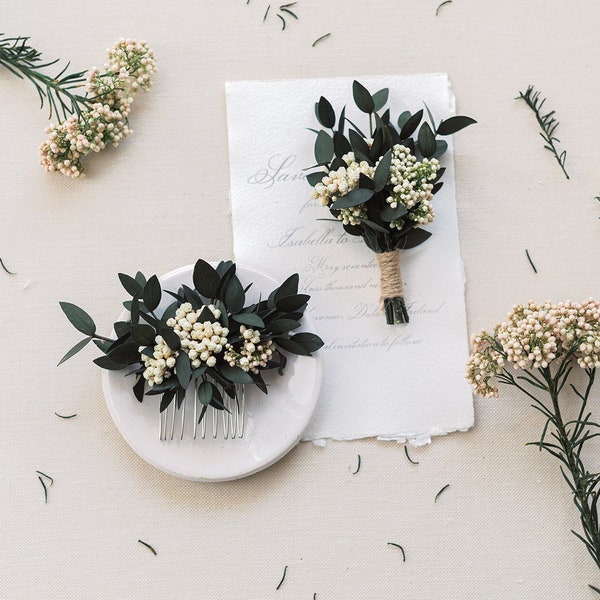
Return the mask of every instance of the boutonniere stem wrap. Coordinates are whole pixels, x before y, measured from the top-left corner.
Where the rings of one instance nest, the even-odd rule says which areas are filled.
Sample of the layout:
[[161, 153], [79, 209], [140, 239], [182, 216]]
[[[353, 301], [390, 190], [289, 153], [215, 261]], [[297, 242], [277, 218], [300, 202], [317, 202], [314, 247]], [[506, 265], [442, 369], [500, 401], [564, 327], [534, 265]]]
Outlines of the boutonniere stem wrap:
[[[128, 370], [127, 375], [132, 375], [134, 395], [141, 403], [145, 396], [161, 395], [160, 412], [164, 411], [174, 401], [180, 406], [190, 385], [194, 385], [204, 405], [224, 411], [223, 393], [232, 399], [236, 399], [236, 385], [254, 385], [266, 394], [269, 390], [261, 375], [265, 370], [278, 369], [282, 374], [287, 362], [286, 353], [309, 356], [323, 346], [321, 338], [310, 332], [294, 333], [300, 327], [310, 296], [298, 293], [299, 275], [293, 274], [263, 299], [253, 303], [246, 302], [246, 291], [236, 274], [236, 265], [230, 261], [221, 262], [215, 268], [203, 260], [198, 260], [193, 270], [193, 287], [183, 285], [177, 290], [162, 290], [158, 277], [154, 275], [148, 279], [139, 271], [134, 277], [119, 273], [121, 284], [132, 298], [123, 303], [129, 313], [129, 319], [114, 323], [115, 339], [98, 335], [94, 321], [84, 310], [71, 303], [61, 302], [61, 308], [74, 327], [86, 336], [63, 357], [59, 364], [70, 358], [92, 341], [104, 353], [93, 362], [107, 370]], [[163, 292], [174, 299], [161, 314], [156, 314], [163, 297]]]
[[429, 122], [424, 119], [424, 111], [404, 112], [392, 123], [390, 110], [384, 108], [388, 101], [389, 91], [386, 87], [373, 94], [357, 81], [353, 82], [353, 97], [357, 108], [368, 116], [369, 135], [365, 134], [356, 124], [346, 117], [346, 107], [337, 115], [330, 102], [322, 96], [315, 105], [316, 118], [324, 129], [317, 131], [314, 149], [317, 170], [306, 177], [313, 189], [312, 198], [320, 201], [341, 224], [348, 234], [362, 237], [366, 245], [376, 253], [381, 272], [382, 303], [388, 324], [405, 323], [409, 321], [400, 266], [400, 250], [414, 248], [430, 237], [431, 233], [420, 227], [430, 223], [434, 217], [431, 200], [443, 185], [441, 179], [445, 170], [437, 160], [447, 149], [447, 143], [437, 137], [450, 135], [476, 122], [469, 117], [457, 116], [441, 121], [437, 126], [428, 108]]

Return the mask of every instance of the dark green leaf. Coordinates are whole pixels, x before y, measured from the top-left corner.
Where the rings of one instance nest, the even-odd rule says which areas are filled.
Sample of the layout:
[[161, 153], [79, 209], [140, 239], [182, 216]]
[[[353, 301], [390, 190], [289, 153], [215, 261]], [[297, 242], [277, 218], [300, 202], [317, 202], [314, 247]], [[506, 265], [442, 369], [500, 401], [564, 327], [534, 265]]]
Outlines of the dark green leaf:
[[384, 207], [380, 213], [380, 218], [387, 222], [391, 222], [396, 220], [404, 216], [408, 212], [405, 206], [399, 203], [397, 207], [393, 208], [388, 204]]
[[128, 275], [123, 273], [119, 273], [118, 276], [124, 289], [132, 296], [141, 295], [142, 291], [142, 287], [135, 279]]
[[162, 397], [160, 405], [160, 412], [164, 412], [166, 410], [173, 400], [177, 391], [175, 387], [165, 392]]
[[144, 275], [144, 274], [139, 271], [135, 274], [135, 279], [143, 290], [143, 286], [144, 287], [146, 283], [146, 279]]
[[161, 299], [161, 287], [157, 276], [153, 275], [147, 282], [143, 290], [143, 298], [144, 304], [148, 311], [151, 312], [157, 308]]
[[373, 178], [376, 192], [380, 191], [386, 186], [389, 175], [390, 169], [391, 164], [392, 154], [391, 150], [388, 150], [379, 162], [375, 171]]
[[134, 325], [131, 329], [131, 334], [134, 341], [140, 346], [145, 346], [154, 345], [155, 341], [156, 333], [153, 327], [143, 324]]
[[399, 115], [397, 123], [400, 130], [401, 130], [403, 126], [404, 126], [411, 116], [411, 115], [410, 111], [404, 111]]
[[119, 321], [114, 323], [114, 329], [116, 334], [119, 338], [131, 332], [131, 323], [127, 321]]
[[366, 202], [374, 195], [374, 190], [362, 188], [359, 188], [352, 190], [347, 194], [339, 198], [330, 207], [336, 210], [357, 206]]
[[383, 153], [384, 134], [382, 128], [377, 128], [374, 133], [373, 142], [370, 149], [370, 155], [373, 161], [378, 160]]
[[218, 301], [216, 305], [218, 310], [220, 310], [221, 314], [219, 320], [222, 325], [227, 328], [229, 328], [229, 319], [227, 310], [223, 302], [222, 301]]
[[406, 249], [410, 249], [415, 247], [421, 244], [429, 238], [432, 234], [425, 230], [418, 228], [414, 228], [406, 234], [405, 242], [400, 248]]
[[96, 326], [93, 320], [87, 312], [75, 305], [67, 302], [59, 302], [60, 306], [67, 318], [76, 329], [87, 336], [93, 336], [96, 332]]
[[230, 270], [233, 265], [233, 261], [229, 260], [227, 261], [222, 261], [217, 265], [216, 270], [220, 277], [222, 277], [226, 272]]
[[198, 316], [198, 322], [202, 323], [209, 322], [214, 322], [215, 317], [211, 310], [207, 307], [209, 306], [204, 306], [200, 312]]
[[422, 155], [427, 158], [431, 158], [436, 150], [436, 141], [435, 136], [428, 122], [424, 121], [420, 128], [418, 135], [418, 146]]
[[436, 148], [435, 152], [433, 156], [434, 158], [438, 158], [442, 156], [447, 150], [448, 146], [447, 142], [443, 140], [436, 140]]
[[439, 125], [437, 129], [437, 134], [446, 136], [453, 134], [470, 125], [477, 123], [474, 119], [464, 116], [454, 116], [442, 121]]
[[374, 111], [374, 102], [373, 98], [367, 89], [361, 84], [357, 81], [353, 81], [353, 95], [354, 101], [357, 106], [361, 111], [366, 113], [370, 113]]
[[179, 384], [183, 389], [187, 388], [190, 382], [191, 378], [191, 372], [192, 370], [190, 360], [188, 354], [184, 352], [180, 352], [177, 357], [176, 361], [175, 370]]
[[287, 296], [293, 295], [298, 293], [299, 275], [296, 273], [288, 277], [275, 291], [274, 298], [275, 302], [284, 297]]
[[434, 132], [436, 129], [436, 127], [434, 118], [428, 106], [424, 101], [423, 104], [424, 104], [428, 114], [428, 116], [431, 122], [431, 126]]
[[338, 131], [343, 134], [344, 133], [345, 125], [345, 111], [346, 107], [344, 106], [341, 112], [338, 123]]
[[235, 383], [244, 384], [253, 382], [252, 378], [248, 373], [244, 371], [240, 368], [235, 366], [224, 365], [219, 368], [220, 373], [229, 381]]
[[320, 349], [324, 344], [323, 340], [315, 334], [307, 332], [303, 332], [296, 334], [289, 339], [300, 344], [307, 350], [310, 352], [314, 352]]
[[101, 357], [94, 359], [93, 362], [100, 367], [107, 370], [120, 370], [124, 369], [127, 365], [121, 364], [116, 362], [112, 360], [107, 356], [101, 356]]
[[107, 356], [113, 361], [125, 365], [141, 361], [138, 349], [139, 345], [133, 342], [128, 342], [110, 349]]
[[317, 105], [317, 116], [320, 123], [323, 127], [329, 128], [333, 128], [335, 124], [336, 120], [334, 109], [328, 100], [322, 96], [321, 97]]
[[306, 176], [306, 178], [310, 186], [313, 187], [315, 186], [322, 181], [323, 178], [326, 174], [322, 171], [316, 171], [318, 172], [311, 173]]
[[389, 88], [383, 88], [377, 92], [372, 96], [374, 104], [374, 111], [380, 111], [384, 107], [388, 100], [389, 94]]
[[210, 405], [211, 406], [220, 410], [226, 410], [226, 409], [223, 403], [223, 399], [222, 395], [220, 391], [216, 386], [212, 385], [212, 395]]
[[[333, 137], [335, 155], [340, 158], [346, 154], [352, 151], [352, 147], [350, 143], [342, 133], [338, 132], [334, 132]], [[331, 170], [335, 170], [333, 166]]]
[[210, 404], [213, 394], [213, 384], [208, 381], [202, 381], [197, 388], [197, 398], [200, 403], [204, 406], [208, 406]]
[[200, 378], [207, 370], [208, 368], [205, 364], [192, 370], [192, 379], [194, 380]]
[[161, 335], [163, 339], [168, 346], [172, 351], [177, 351], [180, 347], [180, 340], [179, 336], [175, 333], [173, 329], [166, 327], [159, 330], [159, 335]]
[[193, 282], [197, 291], [205, 297], [211, 299], [216, 298], [216, 293], [220, 278], [216, 270], [208, 263], [201, 259], [195, 263], [193, 274]]
[[390, 234], [390, 230], [369, 219], [362, 219], [362, 223], [371, 229], [379, 233], [386, 234]]
[[76, 354], [88, 344], [92, 339], [92, 337], [87, 337], [82, 340], [75, 345], [62, 357], [57, 366], [61, 364]]
[[284, 350], [299, 355], [310, 356], [311, 354], [303, 345], [290, 339], [277, 337], [273, 339], [277, 345]]
[[196, 290], [189, 287], [190, 286], [182, 285], [182, 287], [184, 294], [184, 299], [191, 304], [194, 310], [199, 310], [204, 304], [204, 300]]
[[139, 375], [136, 380], [136, 381], [132, 387], [134, 395], [139, 402], [143, 401], [145, 386], [145, 380], [143, 375]]
[[220, 272], [220, 279], [219, 284], [217, 288], [217, 298], [224, 301], [226, 296], [227, 289], [231, 280], [236, 272], [236, 266], [234, 263], [230, 262], [228, 267], [222, 275]]
[[264, 328], [265, 326], [263, 319], [256, 314], [252, 313], [241, 313], [232, 316], [232, 319], [238, 323], [245, 325], [249, 327], [260, 328]]
[[242, 310], [245, 302], [245, 295], [243, 287], [237, 276], [233, 275], [226, 290], [224, 302], [230, 312], [237, 313]]
[[362, 228], [358, 226], [350, 225], [343, 225], [344, 230], [351, 235], [356, 236], [361, 236], [362, 234]]
[[170, 378], [165, 380], [160, 384], [152, 386], [145, 395], [151, 396], [154, 395], [160, 395], [167, 391], [175, 389], [179, 386], [178, 385], [176, 378]]
[[280, 299], [276, 301], [277, 308], [283, 312], [290, 312], [298, 310], [308, 302], [311, 296], [304, 294], [298, 294], [296, 295], [291, 295]]
[[422, 119], [423, 115], [423, 111], [421, 108], [418, 112], [411, 116], [401, 128], [400, 136], [403, 140], [409, 138], [414, 132], [417, 128]]
[[320, 130], [315, 141], [314, 151], [315, 159], [318, 164], [326, 164], [330, 162], [334, 155], [334, 145], [332, 137], [324, 131]]
[[300, 323], [298, 321], [290, 319], [278, 319], [271, 322], [268, 327], [269, 331], [275, 334], [283, 334], [300, 327]]
[[104, 353], [106, 354], [114, 342], [115, 341], [111, 341], [95, 339], [93, 341], [96, 346]]
[[441, 189], [444, 184], [445, 183], [440, 181], [440, 182], [435, 183], [431, 191], [432, 195], [434, 195]]
[[357, 152], [360, 152], [362, 155], [369, 156], [370, 149], [367, 143], [363, 137], [353, 129], [349, 129], [349, 136], [352, 147], [355, 152], [355, 156], [358, 160]]

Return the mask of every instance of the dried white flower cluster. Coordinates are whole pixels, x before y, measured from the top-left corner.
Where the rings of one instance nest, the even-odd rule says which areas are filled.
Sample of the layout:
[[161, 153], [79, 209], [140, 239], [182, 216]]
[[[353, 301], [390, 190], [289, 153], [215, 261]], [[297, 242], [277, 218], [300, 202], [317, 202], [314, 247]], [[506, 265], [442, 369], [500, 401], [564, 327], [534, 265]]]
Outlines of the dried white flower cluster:
[[[335, 202], [338, 198], [359, 187], [359, 179], [361, 174], [366, 175], [372, 179], [374, 172], [374, 167], [370, 166], [366, 161], [357, 162], [352, 151], [342, 157], [348, 167], [341, 167], [334, 171], [330, 171], [327, 175], [322, 178], [321, 182], [316, 184], [311, 196], [314, 199], [318, 199], [323, 206], [328, 206]], [[366, 218], [366, 209], [364, 205], [357, 206], [341, 210], [337, 218], [342, 221], [345, 225], [356, 225], [360, 224], [362, 218]]]
[[260, 332], [246, 327], [243, 324], [240, 328], [240, 333], [243, 339], [243, 344], [238, 351], [231, 344], [227, 344], [225, 353], [223, 357], [226, 362], [231, 366], [237, 366], [246, 372], [250, 371], [254, 373], [258, 373], [261, 367], [266, 367], [273, 353], [273, 340], [268, 340], [261, 342]]
[[[215, 367], [217, 360], [215, 355], [221, 353], [227, 342], [228, 329], [222, 326], [218, 320], [222, 312], [212, 304], [207, 306], [215, 320], [200, 322], [199, 317], [204, 307], [195, 311], [190, 303], [184, 303], [177, 310], [174, 318], [168, 319], [166, 323], [180, 338], [181, 350], [188, 354], [192, 368], [198, 368], [204, 363], [209, 367]], [[159, 334], [155, 339], [156, 343], [152, 357], [141, 354], [146, 368], [143, 374], [150, 387], [161, 382], [173, 374], [169, 369], [174, 369], [179, 351], [173, 352]], [[140, 347], [140, 353], [145, 348]]]
[[498, 395], [498, 390], [491, 379], [503, 371], [506, 363], [512, 363], [515, 369], [541, 369], [548, 368], [552, 362], [563, 357], [570, 351], [581, 368], [593, 368], [600, 367], [600, 302], [590, 299], [582, 303], [574, 303], [569, 301], [555, 305], [549, 302], [538, 304], [530, 302], [526, 305], [516, 305], [508, 315], [507, 321], [497, 324], [491, 334], [483, 331], [473, 339], [473, 351], [467, 366], [467, 377], [477, 394], [484, 397], [494, 397]]
[[127, 120], [134, 94], [139, 89], [148, 89], [152, 84], [151, 75], [157, 70], [153, 52], [145, 42], [120, 39], [113, 48], [107, 50], [109, 60], [105, 65], [103, 74], [95, 66], [88, 71], [86, 89], [90, 100], [94, 101], [90, 108], [79, 115], [72, 115], [65, 121], [56, 125], [51, 123], [47, 129], [48, 139], [40, 145], [40, 162], [46, 171], [58, 171], [68, 176], [75, 177], [82, 176], [83, 170], [81, 163], [81, 158], [92, 152], [98, 152], [110, 144], [116, 147], [122, 139], [131, 133]]
[[[426, 224], [432, 221], [434, 216], [431, 204], [433, 184], [440, 166], [437, 159], [424, 159], [420, 163], [407, 147], [397, 144], [392, 149], [392, 160], [386, 189], [391, 190], [386, 202], [395, 208], [402, 203], [409, 211], [408, 218], [420, 224]], [[322, 205], [329, 206], [339, 198], [359, 187], [359, 180], [361, 173], [372, 179], [378, 163], [373, 167], [365, 161], [357, 162], [352, 151], [342, 157], [347, 166], [328, 173], [316, 184], [311, 197], [320, 201]], [[367, 217], [366, 205], [362, 204], [354, 207], [341, 209], [338, 218], [346, 225], [359, 225], [362, 219]], [[403, 229], [405, 219], [401, 218], [390, 223], [391, 228]]]
[[[422, 225], [430, 223], [435, 216], [431, 204], [433, 184], [429, 182], [436, 179], [440, 165], [438, 160], [424, 158], [421, 162], [417, 162], [416, 158], [407, 147], [397, 144], [392, 148], [392, 157], [388, 184], [392, 186], [392, 190], [386, 201], [393, 209], [401, 205], [410, 210], [408, 218]], [[389, 225], [394, 228], [401, 229], [405, 223], [405, 219], [399, 218]]]

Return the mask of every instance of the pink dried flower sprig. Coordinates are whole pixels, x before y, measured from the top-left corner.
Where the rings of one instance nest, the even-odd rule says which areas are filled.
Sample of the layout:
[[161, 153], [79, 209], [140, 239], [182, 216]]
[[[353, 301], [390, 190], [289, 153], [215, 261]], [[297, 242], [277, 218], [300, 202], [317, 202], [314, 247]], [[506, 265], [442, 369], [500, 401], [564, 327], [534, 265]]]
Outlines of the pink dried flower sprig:
[[[498, 395], [498, 383], [515, 386], [533, 402], [532, 406], [543, 415], [545, 422], [540, 439], [532, 444], [549, 453], [560, 461], [562, 474], [570, 489], [574, 503], [580, 515], [583, 534], [573, 532], [583, 543], [600, 569], [600, 517], [598, 511], [600, 496], [600, 473], [590, 472], [584, 464], [584, 448], [589, 440], [600, 437], [600, 425], [588, 407], [595, 380], [596, 370], [600, 365], [600, 303], [591, 298], [581, 303], [567, 302], [557, 304], [532, 302], [514, 307], [505, 321], [496, 325], [491, 333], [484, 331], [473, 338], [473, 350], [468, 364], [467, 377], [478, 396], [493, 397]], [[573, 411], [573, 407], [564, 408], [563, 403], [579, 403], [574, 418], [562, 416], [566, 410]], [[600, 593], [600, 589], [590, 584], [590, 588]], [[563, 398], [566, 389], [572, 397]]]
[[72, 115], [64, 121], [57, 124], [51, 123], [46, 130], [49, 138], [40, 145], [40, 162], [47, 172], [58, 171], [70, 177], [80, 177], [83, 173], [81, 158], [92, 152], [98, 152], [108, 145], [117, 146], [122, 139], [131, 133], [128, 118], [135, 93], [140, 89], [148, 90], [152, 83], [151, 75], [156, 71], [156, 63], [153, 52], [146, 43], [128, 39], [120, 39], [113, 48], [107, 49], [108, 59], [103, 72], [94, 67], [86, 73], [86, 84], [87, 98], [92, 102], [88, 109]]
[[509, 314], [506, 321], [497, 324], [491, 332], [483, 331], [473, 338], [473, 352], [468, 363], [467, 377], [477, 394], [484, 397], [498, 396], [497, 377], [505, 372], [509, 363], [516, 369], [533, 369], [548, 368], [560, 358], [573, 357], [581, 368], [600, 368], [600, 302], [590, 299], [581, 303], [566, 302], [555, 305], [549, 302], [538, 304], [530, 302], [526, 305], [516, 305]]

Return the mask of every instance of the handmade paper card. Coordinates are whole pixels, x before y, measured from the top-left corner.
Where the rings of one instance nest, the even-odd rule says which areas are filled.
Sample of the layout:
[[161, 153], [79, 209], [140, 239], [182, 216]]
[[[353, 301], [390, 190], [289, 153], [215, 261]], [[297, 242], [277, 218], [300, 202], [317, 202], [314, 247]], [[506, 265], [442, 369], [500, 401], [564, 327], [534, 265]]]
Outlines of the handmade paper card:
[[[312, 296], [310, 312], [326, 345], [319, 351], [324, 361], [324, 379], [318, 406], [304, 440], [374, 438], [425, 443], [433, 436], [470, 428], [473, 423], [472, 392], [463, 375], [468, 354], [464, 299], [464, 277], [460, 257], [451, 138], [447, 138], [448, 150], [439, 160], [445, 170], [444, 185], [431, 201], [436, 219], [423, 228], [434, 234], [423, 245], [402, 251], [403, 293], [410, 322], [387, 325], [380, 302], [380, 272], [375, 254], [358, 237], [351, 235], [312, 197], [306, 169], [314, 165], [315, 134], [308, 127], [320, 128], [313, 108], [322, 95], [338, 108], [345, 106], [348, 122], [357, 123], [366, 117], [352, 104], [352, 79], [339, 78], [269, 82], [228, 82], [227, 99], [235, 259], [242, 264], [280, 277], [291, 270], [300, 273], [300, 290]], [[435, 120], [446, 119], [454, 113], [454, 100], [446, 74], [417, 75], [361, 78], [361, 83], [373, 92], [388, 87], [391, 114], [420, 110], [426, 104]]]

